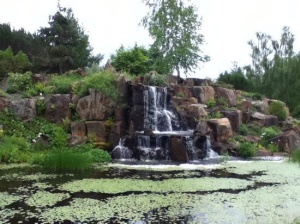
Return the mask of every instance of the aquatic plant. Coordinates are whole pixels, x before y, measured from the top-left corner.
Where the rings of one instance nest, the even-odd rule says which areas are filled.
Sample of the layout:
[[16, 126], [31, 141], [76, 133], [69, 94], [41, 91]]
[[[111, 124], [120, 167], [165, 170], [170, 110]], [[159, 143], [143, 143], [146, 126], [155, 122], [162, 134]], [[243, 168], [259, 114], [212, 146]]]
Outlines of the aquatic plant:
[[92, 164], [92, 162], [91, 157], [87, 156], [85, 153], [69, 150], [63, 149], [61, 150], [57, 150], [45, 153], [43, 156], [40, 161], [35, 161], [36, 164], [40, 165], [44, 168], [49, 170], [61, 172], [64, 171], [80, 171], [85, 170], [91, 168]]

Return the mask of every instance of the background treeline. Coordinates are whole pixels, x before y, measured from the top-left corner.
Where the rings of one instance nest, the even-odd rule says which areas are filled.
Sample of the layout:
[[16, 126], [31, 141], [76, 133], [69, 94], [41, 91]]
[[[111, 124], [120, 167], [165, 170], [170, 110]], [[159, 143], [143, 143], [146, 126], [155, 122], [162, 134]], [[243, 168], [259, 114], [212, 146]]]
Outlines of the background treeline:
[[230, 72], [221, 73], [216, 82], [230, 84], [236, 89], [237, 89], [259, 93], [267, 97], [281, 100], [287, 103], [293, 115], [300, 118], [300, 96], [299, 92], [300, 88], [300, 53], [294, 53], [294, 35], [290, 32], [288, 27], [284, 27], [281, 36], [280, 40], [274, 40], [271, 36], [264, 33], [256, 33], [256, 40], [249, 41], [248, 43], [251, 49], [252, 64], [242, 67], [235, 64]]
[[55, 73], [59, 73], [61, 74], [71, 69], [83, 68], [92, 64], [93, 62], [99, 64], [104, 55], [99, 54], [95, 56], [92, 53], [92, 48], [89, 43], [88, 37], [80, 26], [71, 9], [69, 9], [58, 6], [57, 12], [53, 15], [49, 17], [49, 26], [40, 28], [37, 32], [33, 33], [26, 32], [24, 29], [12, 29], [10, 24], [0, 24], [0, 74], [3, 78], [8, 72], [22, 72], [30, 70], [34, 72]]

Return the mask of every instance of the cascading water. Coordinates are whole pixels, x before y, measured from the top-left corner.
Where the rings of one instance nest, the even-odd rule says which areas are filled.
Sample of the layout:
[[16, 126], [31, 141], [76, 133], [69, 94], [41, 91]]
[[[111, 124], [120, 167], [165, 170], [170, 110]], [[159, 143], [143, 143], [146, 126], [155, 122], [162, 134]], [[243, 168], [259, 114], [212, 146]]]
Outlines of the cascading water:
[[133, 154], [132, 150], [131, 150], [127, 147], [124, 146], [124, 141], [125, 139], [120, 138], [119, 143], [114, 149], [112, 152], [113, 157], [116, 159], [132, 159]]
[[[172, 107], [168, 101], [168, 88], [149, 86], [144, 86], [143, 93], [144, 114], [143, 121], [144, 125], [143, 126], [144, 131], [135, 132], [134, 146], [132, 149], [134, 153], [126, 147], [119, 143], [116, 151], [125, 150], [125, 159], [129, 156], [128, 150], [137, 158], [141, 160], [170, 160], [170, 150], [169, 146], [172, 137], [181, 138], [181, 141], [185, 148], [189, 160], [194, 161], [198, 160], [200, 154], [200, 158], [203, 158], [203, 153], [199, 153], [199, 149], [195, 145], [195, 140], [193, 136], [193, 131], [186, 130], [184, 125], [182, 125], [178, 116], [177, 113], [172, 111]], [[218, 156], [215, 152], [211, 150], [210, 139], [208, 139], [206, 145], [208, 158]], [[118, 154], [123, 154], [124, 152]]]
[[[179, 124], [178, 119], [173, 112], [167, 109], [167, 88], [159, 88], [152, 86], [147, 86], [144, 91], [144, 130], [151, 130], [155, 132], [173, 132], [173, 125], [178, 128]], [[173, 123], [172, 125], [172, 121], [173, 119]]]
[[206, 159], [215, 159], [220, 157], [219, 154], [212, 150], [210, 136], [207, 136], [206, 143], [206, 148], [207, 154]]

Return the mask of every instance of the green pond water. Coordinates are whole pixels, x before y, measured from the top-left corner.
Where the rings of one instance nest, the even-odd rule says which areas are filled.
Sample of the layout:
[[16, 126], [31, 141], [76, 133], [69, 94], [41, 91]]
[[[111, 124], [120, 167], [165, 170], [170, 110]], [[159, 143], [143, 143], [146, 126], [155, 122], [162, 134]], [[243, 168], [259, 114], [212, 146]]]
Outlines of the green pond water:
[[300, 168], [298, 164], [294, 164], [287, 161], [229, 161], [229, 162], [212, 165], [191, 164], [175, 165], [136, 165], [110, 164], [96, 167], [92, 170], [81, 173], [51, 173], [25, 164], [7, 165], [0, 165], [0, 223], [128, 223], [132, 224], [165, 223], [198, 223], [217, 223], [240, 224], [245, 223], [266, 224], [299, 223], [300, 211]]

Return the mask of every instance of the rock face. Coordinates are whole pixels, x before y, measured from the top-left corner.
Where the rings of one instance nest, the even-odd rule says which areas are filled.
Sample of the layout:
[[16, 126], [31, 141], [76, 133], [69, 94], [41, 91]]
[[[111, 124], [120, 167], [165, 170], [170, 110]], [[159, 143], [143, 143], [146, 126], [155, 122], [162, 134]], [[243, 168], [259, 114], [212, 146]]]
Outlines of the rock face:
[[101, 121], [87, 121], [86, 124], [87, 130], [87, 134], [88, 138], [92, 140], [92, 141], [99, 142], [106, 142], [107, 140], [107, 134], [105, 126], [105, 122]]
[[236, 106], [236, 96], [233, 90], [219, 87], [218, 87], [214, 90], [216, 91], [216, 95], [218, 100], [222, 99], [226, 100], [229, 106]]
[[271, 140], [272, 142], [276, 143], [279, 147], [280, 151], [285, 152], [290, 152], [298, 148], [300, 148], [300, 137], [298, 133], [293, 130], [289, 130], [291, 131], [287, 131], [277, 136]]
[[70, 106], [71, 102], [71, 98], [69, 94], [54, 94], [56, 95], [51, 95], [46, 97], [45, 100], [46, 105], [45, 116], [49, 121], [56, 123], [62, 123], [64, 119], [68, 119], [71, 120], [71, 110]]
[[4, 110], [5, 108], [9, 108], [11, 104], [10, 100], [4, 97], [0, 97], [0, 111]]
[[197, 98], [200, 103], [207, 104], [209, 101], [214, 100], [215, 96], [215, 91], [213, 87], [209, 86], [194, 86], [192, 89], [193, 95], [196, 99]]
[[226, 141], [231, 137], [233, 136], [232, 128], [230, 122], [228, 118], [222, 118], [218, 119], [211, 119], [207, 121], [208, 126], [209, 126], [212, 131], [212, 134], [214, 141], [218, 142], [222, 142]]
[[267, 127], [268, 126], [278, 125], [278, 118], [276, 116], [272, 115], [268, 115], [258, 112], [254, 112], [251, 116], [250, 121], [253, 123], [263, 126]]
[[25, 99], [16, 100], [12, 101], [10, 109], [11, 108], [14, 112], [15, 114], [19, 116], [24, 122], [31, 121], [36, 117], [36, 104], [34, 99], [29, 99], [27, 98]]
[[188, 98], [192, 97], [192, 87], [188, 86], [175, 85], [174, 88], [174, 96], [183, 96], [184, 98]]
[[202, 104], [191, 104], [189, 105], [188, 105], [186, 109], [187, 109], [187, 111], [188, 115], [193, 117], [197, 120], [198, 120], [206, 116], [207, 116], [206, 105]]
[[242, 123], [242, 111], [240, 110], [225, 110], [227, 111], [222, 111], [222, 113], [225, 117], [229, 119], [232, 129], [234, 132], [238, 131], [239, 128]]
[[109, 98], [105, 96], [100, 92], [95, 91], [91, 89], [90, 94], [91, 95], [82, 98], [78, 100], [77, 106], [76, 109], [81, 119], [90, 121], [93, 120], [98, 120], [102, 121], [113, 115], [116, 104], [114, 101]]
[[170, 154], [171, 158], [173, 161], [186, 163], [188, 160], [188, 154], [184, 143], [181, 137], [173, 136], [171, 136], [169, 141], [170, 147]]

